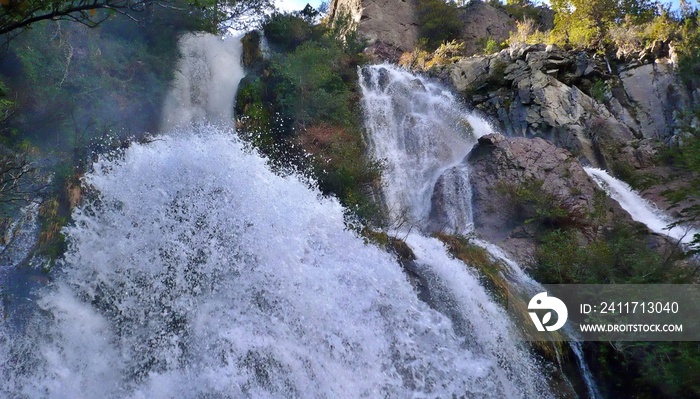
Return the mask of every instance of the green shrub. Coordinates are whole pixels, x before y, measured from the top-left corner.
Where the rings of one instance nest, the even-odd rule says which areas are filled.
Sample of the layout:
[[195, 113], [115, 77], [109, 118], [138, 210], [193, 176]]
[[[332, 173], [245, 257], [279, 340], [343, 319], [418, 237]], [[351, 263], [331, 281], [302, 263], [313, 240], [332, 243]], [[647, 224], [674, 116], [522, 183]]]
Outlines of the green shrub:
[[517, 22], [526, 20], [528, 19], [534, 21], [540, 21], [541, 17], [541, 12], [531, 1], [527, 0], [522, 1], [518, 0], [507, 0], [505, 5], [498, 3], [498, 7], [501, 8]]
[[398, 62], [402, 66], [409, 69], [426, 71], [434, 67], [444, 66], [455, 62], [466, 55], [466, 51], [464, 42], [454, 40], [440, 45], [432, 54], [418, 48], [411, 52], [406, 52], [402, 54]]
[[681, 40], [677, 48], [679, 55], [678, 67], [677, 71], [680, 78], [688, 87], [692, 91], [700, 86], [700, 16], [687, 17], [683, 22], [681, 30]]
[[609, 28], [615, 24], [620, 18], [619, 6], [615, 0], [553, 0], [552, 5], [555, 15], [553, 34], [553, 38], [556, 44], [571, 46], [578, 48], [595, 48], [601, 50], [605, 48]]
[[605, 100], [607, 89], [606, 84], [604, 80], [599, 79], [594, 82], [591, 87], [591, 97], [597, 101], [597, 102], [601, 103], [605, 102]]
[[655, 17], [647, 26], [646, 31], [646, 43], [650, 44], [655, 41], [669, 41], [677, 36], [679, 29], [679, 24], [666, 11], [660, 15]]
[[498, 191], [505, 196], [511, 208], [511, 212], [516, 222], [534, 225], [538, 230], [545, 231], [553, 229], [566, 229], [570, 228], [583, 229], [588, 228], [591, 222], [590, 217], [579, 209], [573, 207], [561, 198], [547, 192], [542, 187], [544, 181], [536, 180], [528, 180], [522, 183], [516, 184], [503, 182], [498, 185]]
[[460, 38], [461, 34], [462, 23], [459, 17], [459, 10], [455, 4], [446, 2], [443, 0], [419, 0], [417, 6], [417, 16], [419, 31], [419, 38], [423, 44], [422, 49], [431, 52], [438, 48], [442, 43]]
[[500, 44], [495, 40], [492, 38], [488, 38], [484, 46], [484, 53], [487, 54], [492, 54], [497, 52], [501, 50]]
[[509, 284], [502, 273], [505, 266], [492, 259], [487, 250], [471, 243], [468, 237], [439, 233], [435, 236], [446, 245], [450, 254], [455, 258], [461, 260], [464, 264], [477, 271], [481, 281], [490, 292], [501, 302], [505, 304], [508, 298]]
[[611, 170], [616, 177], [630, 185], [634, 190], [642, 191], [661, 183], [659, 177], [651, 174], [647, 174], [637, 170], [625, 163], [619, 162], [613, 162], [611, 166]]
[[589, 342], [585, 347], [590, 366], [597, 380], [601, 382], [605, 397], [664, 398], [694, 398], [700, 396], [700, 384], [698, 379], [694, 377], [700, 373], [700, 347], [697, 342]]
[[535, 264], [531, 272], [539, 282], [547, 284], [601, 284], [608, 283], [623, 284], [627, 283], [632, 284], [663, 283], [687, 281], [689, 271], [673, 265], [679, 254], [662, 254], [650, 247], [645, 238], [646, 230], [637, 231], [629, 226], [619, 225], [595, 240], [589, 243], [574, 229], [554, 229], [540, 235]]
[[[669, 164], [676, 168], [681, 174], [689, 177], [689, 180], [684, 181], [676, 188], [665, 191], [663, 195], [669, 200], [680, 216], [678, 223], [692, 223], [700, 221], [700, 207], [697, 201], [700, 196], [700, 131], [697, 127], [685, 132], [685, 136], [680, 143], [663, 151], [660, 155]], [[694, 236], [691, 247], [691, 253], [700, 253], [700, 233]]]
[[511, 32], [508, 41], [507, 41], [509, 45], [535, 44], [545, 43], [549, 41], [549, 36], [539, 30], [534, 20], [529, 18], [524, 18], [524, 19], [516, 22], [516, 30]]
[[277, 96], [277, 102], [281, 113], [284, 117], [292, 119], [298, 124], [307, 125], [315, 121], [323, 121], [327, 123], [346, 125], [350, 122], [351, 115], [349, 102], [350, 92], [346, 86], [337, 69], [342, 53], [341, 49], [335, 45], [328, 45], [310, 40], [300, 45], [291, 53], [274, 57], [271, 67], [271, 72], [275, 79], [273, 86]]
[[121, 25], [109, 19], [98, 29], [89, 29], [73, 24], [45, 23], [36, 25], [31, 31], [14, 39], [9, 49], [15, 62], [16, 73], [4, 80], [18, 95], [16, 103], [19, 109], [16, 117], [9, 124], [35, 144], [51, 150], [72, 151], [76, 136], [84, 136], [88, 140], [109, 132], [120, 135], [136, 135], [149, 131], [155, 131], [159, 128], [161, 103], [167, 92], [178, 55], [176, 31], [171, 27], [162, 27], [160, 34], [169, 38], [150, 39], [151, 28], [135, 27], [120, 29]]
[[316, 179], [319, 189], [325, 194], [337, 196], [354, 217], [359, 217], [361, 222], [378, 226], [383, 224], [381, 209], [370, 194], [377, 187], [380, 174], [379, 164], [366, 157], [357, 101], [357, 66], [365, 61], [358, 51], [362, 42], [338, 25], [330, 28], [323, 25], [313, 25], [311, 18], [303, 18], [298, 15], [278, 14], [269, 19], [264, 29], [273, 50], [270, 60], [263, 62], [261, 67], [247, 76], [240, 84], [236, 107], [240, 134], [267, 156], [273, 166], [283, 169], [291, 166]]
[[10, 119], [17, 109], [16, 102], [8, 98], [9, 96], [9, 91], [8, 87], [3, 83], [5, 82], [0, 81], [0, 124], [4, 123]]

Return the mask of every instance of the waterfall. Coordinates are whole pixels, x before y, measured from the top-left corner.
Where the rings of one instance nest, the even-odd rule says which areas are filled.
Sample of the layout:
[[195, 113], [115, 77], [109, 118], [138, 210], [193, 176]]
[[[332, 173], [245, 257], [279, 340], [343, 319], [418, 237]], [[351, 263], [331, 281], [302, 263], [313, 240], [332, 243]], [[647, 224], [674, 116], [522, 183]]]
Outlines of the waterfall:
[[0, 362], [4, 363], [9, 357], [9, 349], [12, 338], [11, 333], [11, 323], [23, 317], [29, 311], [27, 303], [15, 303], [16, 297], [25, 297], [28, 284], [22, 281], [28, 279], [30, 273], [23, 272], [20, 268], [25, 265], [33, 263], [30, 254], [36, 242], [39, 231], [39, 201], [35, 201], [21, 208], [18, 214], [8, 226], [3, 237], [0, 247]]
[[[369, 146], [374, 157], [382, 161], [385, 168], [383, 172], [384, 179], [383, 194], [392, 220], [397, 224], [416, 226], [423, 230], [440, 230], [464, 233], [469, 230], [471, 218], [471, 188], [468, 176], [468, 168], [464, 160], [476, 143], [478, 137], [492, 132], [491, 126], [482, 119], [463, 111], [450, 92], [440, 86], [389, 65], [378, 65], [364, 68], [361, 73], [361, 84]], [[445, 214], [431, 218], [432, 202], [444, 203]], [[439, 179], [438, 190], [434, 190]]]
[[[438, 231], [471, 235], [473, 231], [472, 198], [467, 157], [479, 137], [494, 132], [486, 121], [464, 110], [451, 93], [441, 86], [389, 65], [377, 65], [363, 68], [360, 73], [365, 121], [369, 136], [367, 140], [373, 156], [383, 161], [383, 196], [398, 235], [405, 234], [407, 243], [413, 248], [423, 268], [416, 270], [435, 285], [430, 290], [443, 292], [443, 309], [457, 324], [479, 320], [473, 309], [490, 314], [489, 319], [502, 321], [498, 327], [482, 320], [478, 322], [487, 329], [471, 328], [469, 338], [479, 343], [480, 347], [500, 359], [510, 362], [512, 372], [519, 369], [523, 378], [528, 373], [536, 373], [531, 360], [519, 344], [512, 329], [508, 328], [506, 315], [486, 297], [484, 290], [462, 263], [447, 256], [445, 247], [438, 241], [415, 232], [405, 233], [415, 226], [424, 234]], [[473, 237], [472, 242], [488, 251], [492, 258], [507, 266], [505, 277], [524, 292], [539, 293], [544, 289], [526, 273], [495, 244]], [[600, 398], [599, 390], [585, 361], [579, 342], [570, 342], [571, 349], [577, 360], [580, 372], [590, 398]], [[517, 376], [509, 375], [510, 380], [518, 380]]]
[[[480, 136], [493, 132], [491, 126], [482, 119], [464, 110], [449, 92], [439, 85], [387, 64], [364, 67], [360, 72], [367, 138], [372, 156], [382, 161], [383, 169], [382, 195], [397, 235], [403, 236], [417, 257], [417, 272], [428, 282], [433, 306], [448, 315], [470, 344], [502, 365], [497, 376], [509, 390], [508, 397], [546, 396], [546, 386], [535, 363], [518, 337], [505, 312], [491, 300], [475, 274], [462, 263], [450, 257], [442, 242], [427, 236], [430, 232], [441, 231], [465, 234], [472, 232], [471, 188], [466, 158]], [[485, 247], [495, 258], [504, 259], [519, 281], [533, 283], [514, 262], [508, 259], [495, 245], [477, 239], [476, 244]]]
[[[21, 208], [19, 214], [10, 224], [5, 233], [0, 246], [0, 281], [2, 281], [2, 276], [9, 271], [8, 269], [17, 267], [29, 257], [32, 247], [34, 246], [39, 229], [38, 213], [40, 200], [36, 200]], [[1, 291], [4, 284], [0, 286]]]
[[584, 169], [587, 173], [598, 185], [603, 190], [611, 197], [618, 202], [623, 209], [628, 212], [633, 219], [644, 224], [653, 232], [666, 235], [675, 240], [679, 240], [681, 243], [688, 244], [693, 240], [694, 235], [700, 233], [700, 231], [684, 226], [680, 226], [669, 227], [669, 225], [675, 222], [672, 218], [661, 210], [653, 203], [643, 198], [626, 183], [611, 176], [605, 171], [597, 168], [585, 167]]
[[236, 92], [239, 81], [244, 77], [243, 69], [238, 67], [242, 46], [239, 38], [228, 36], [223, 39], [210, 34], [189, 34], [182, 37], [179, 44], [181, 58], [176, 69], [174, 81], [165, 101], [161, 126], [161, 130], [165, 132], [203, 120], [216, 124], [230, 124], [232, 120], [232, 111]]
[[[64, 229], [69, 248], [52, 284], [36, 293], [37, 312], [22, 331], [8, 337], [0, 330], [0, 396], [19, 398], [173, 398], [235, 398], [342, 397], [352, 398], [459, 397], [548, 397], [547, 386], [535, 363], [515, 339], [504, 311], [491, 301], [473, 274], [448, 257], [438, 241], [416, 234], [407, 239], [445, 308], [439, 312], [420, 300], [401, 267], [391, 255], [369, 244], [345, 228], [343, 207], [294, 175], [280, 176], [271, 172], [263, 158], [247, 150], [231, 131], [230, 99], [235, 91], [213, 95], [200, 87], [217, 88], [219, 52], [239, 56], [238, 44], [203, 35], [184, 37], [179, 77], [164, 113], [164, 126], [178, 128], [147, 144], [135, 144], [122, 152], [101, 156], [84, 178], [85, 202], [73, 212], [74, 224]], [[446, 151], [456, 166], [469, 150], [464, 146]], [[443, 168], [425, 161], [423, 178], [436, 178]], [[227, 84], [242, 74], [239, 62], [227, 65]], [[420, 220], [427, 215], [424, 209], [414, 215]]]

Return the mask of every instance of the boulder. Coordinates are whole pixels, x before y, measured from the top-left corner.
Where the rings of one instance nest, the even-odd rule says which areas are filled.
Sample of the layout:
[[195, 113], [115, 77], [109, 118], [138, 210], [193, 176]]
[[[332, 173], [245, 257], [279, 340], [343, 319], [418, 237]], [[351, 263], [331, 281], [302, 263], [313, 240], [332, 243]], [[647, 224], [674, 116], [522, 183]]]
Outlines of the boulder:
[[511, 135], [527, 137], [542, 137], [561, 147], [569, 150], [578, 156], [581, 161], [587, 164], [602, 167], [614, 162], [619, 155], [619, 149], [635, 138], [633, 133], [628, 127], [621, 123], [602, 105], [575, 86], [569, 86], [539, 70], [531, 70], [530, 74], [524, 76], [519, 80], [514, 80], [513, 85], [516, 89], [514, 98], [507, 110], [502, 116], [508, 119]]
[[495, 145], [505, 140], [505, 137], [501, 134], [489, 134], [478, 138], [478, 143], [482, 145]]
[[486, 82], [489, 76], [489, 57], [472, 57], [468, 58], [463, 58], [453, 64], [448, 66], [447, 71], [453, 86], [460, 92], [476, 90], [480, 85]]

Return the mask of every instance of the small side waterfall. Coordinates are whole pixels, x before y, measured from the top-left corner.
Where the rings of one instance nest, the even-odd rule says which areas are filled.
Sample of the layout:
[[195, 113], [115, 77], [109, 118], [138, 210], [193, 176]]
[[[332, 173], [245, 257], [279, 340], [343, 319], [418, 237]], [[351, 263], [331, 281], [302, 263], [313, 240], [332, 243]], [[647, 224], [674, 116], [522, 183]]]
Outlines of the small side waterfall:
[[627, 211], [634, 220], [643, 223], [653, 232], [666, 235], [685, 244], [690, 243], [693, 239], [694, 235], [700, 232], [690, 227], [676, 226], [669, 228], [669, 225], [675, 222], [671, 217], [661, 210], [654, 204], [643, 198], [626, 183], [615, 178], [610, 175], [605, 171], [597, 168], [585, 167], [584, 169], [593, 180], [612, 198], [616, 200], [625, 211]]

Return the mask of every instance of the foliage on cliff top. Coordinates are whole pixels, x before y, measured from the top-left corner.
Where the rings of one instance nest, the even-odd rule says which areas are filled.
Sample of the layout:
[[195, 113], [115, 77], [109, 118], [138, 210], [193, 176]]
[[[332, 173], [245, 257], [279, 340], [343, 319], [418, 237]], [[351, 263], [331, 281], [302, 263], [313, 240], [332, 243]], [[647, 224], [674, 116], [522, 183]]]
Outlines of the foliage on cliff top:
[[458, 60], [466, 55], [464, 42], [453, 40], [442, 44], [432, 53], [420, 49], [416, 49], [411, 52], [406, 52], [402, 54], [398, 62], [403, 67], [415, 70], [428, 70], [432, 68], [450, 64]]
[[509, 44], [535, 44], [540, 43], [555, 44], [565, 48], [590, 49], [609, 54], [618, 51], [627, 54], [642, 51], [658, 41], [673, 43], [681, 59], [691, 57], [692, 50], [698, 48], [694, 38], [698, 35], [697, 21], [698, 11], [686, 2], [682, 2], [680, 10], [671, 11], [670, 5], [665, 5], [647, 0], [554, 0], [551, 4], [554, 15], [554, 24], [551, 31], [537, 22], [537, 17], [525, 15], [521, 19], [511, 14], [517, 22], [518, 29], [510, 35]]
[[343, 41], [339, 37], [343, 27], [315, 24], [313, 16], [306, 11], [288, 14], [272, 14], [264, 25], [264, 32], [273, 51], [268, 60], [260, 58], [250, 68], [250, 72], [240, 85], [236, 109], [240, 131], [274, 163], [281, 165], [291, 160], [294, 167], [314, 177], [323, 193], [335, 195], [356, 216], [364, 222], [375, 225], [382, 224], [381, 213], [371, 194], [378, 184], [380, 164], [367, 158], [362, 132], [357, 81], [357, 67], [365, 61], [361, 51], [364, 45], [352, 35], [345, 35]]

